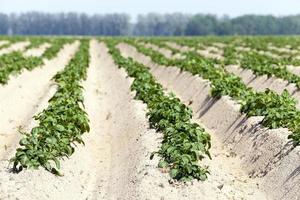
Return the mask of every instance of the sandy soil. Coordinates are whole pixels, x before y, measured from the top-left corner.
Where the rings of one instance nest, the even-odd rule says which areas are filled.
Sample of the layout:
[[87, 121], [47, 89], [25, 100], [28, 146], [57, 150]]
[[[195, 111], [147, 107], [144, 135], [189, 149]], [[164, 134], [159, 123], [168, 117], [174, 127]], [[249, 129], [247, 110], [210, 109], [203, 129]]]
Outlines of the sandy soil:
[[28, 41], [21, 41], [23, 42], [18, 42], [13, 44], [6, 48], [0, 50], [0, 55], [6, 54], [10, 53], [14, 51], [23, 51], [26, 47], [26, 46], [30, 45], [30, 42]]
[[245, 52], [250, 51], [253, 50], [249, 47], [241, 46], [237, 46], [234, 48], [238, 51], [247, 51]]
[[180, 54], [177, 54], [173, 55], [171, 50], [165, 48], [161, 48], [158, 46], [153, 44], [147, 43], [140, 43], [143, 45], [148, 48], [150, 48], [156, 51], [157, 51], [166, 57], [170, 59], [182, 59], [185, 57]]
[[273, 50], [281, 53], [294, 54], [296, 54], [300, 52], [295, 49], [286, 48], [282, 47], [278, 47], [271, 45], [269, 45], [268, 48], [269, 50]]
[[[152, 72], [156, 75], [157, 79], [162, 81], [166, 87], [174, 91], [185, 103], [190, 105], [197, 117], [199, 117], [202, 123], [211, 130], [210, 133], [214, 136], [218, 138], [230, 153], [229, 155], [238, 156], [241, 162], [239, 166], [247, 174], [249, 178], [256, 178], [259, 188], [266, 192], [270, 199], [298, 199], [300, 196], [299, 188], [300, 188], [299, 164], [300, 160], [300, 148], [294, 148], [292, 144], [287, 138], [288, 130], [284, 129], [276, 129], [270, 130], [263, 127], [260, 124], [262, 117], [254, 117], [247, 119], [244, 115], [240, 114], [238, 105], [228, 97], [225, 96], [218, 100], [211, 98], [209, 94], [210, 90], [209, 83], [199, 77], [196, 77], [187, 72], [179, 73], [178, 69], [172, 67], [168, 69], [153, 66]], [[175, 76], [170, 76], [170, 74], [178, 74]], [[257, 197], [257, 199], [262, 199], [262, 197]], [[212, 140], [213, 144], [216, 141]]]
[[[82, 83], [84, 88], [85, 108], [89, 116], [91, 131], [82, 135], [86, 145], [78, 145], [73, 155], [69, 158], [61, 161], [63, 177], [57, 177], [42, 169], [32, 171], [24, 170], [18, 174], [11, 173], [8, 159], [13, 156], [20, 136], [17, 131], [17, 126], [22, 126], [22, 130], [29, 130], [38, 123], [30, 118], [46, 107], [48, 99], [55, 93], [56, 87], [50, 79], [59, 70], [63, 68], [78, 47], [78, 43], [66, 46], [54, 60], [48, 62], [41, 68], [37, 68], [30, 72], [25, 71], [20, 75], [11, 79], [8, 84], [0, 87], [0, 114], [6, 118], [0, 118], [0, 199], [20, 199], [24, 200], [59, 199], [86, 200], [86, 199], [133, 200], [202, 199], [206, 200], [249, 199], [268, 199], [265, 191], [275, 190], [273, 195], [282, 195], [283, 191], [290, 191], [283, 199], [294, 199], [295, 194], [299, 194], [298, 185], [292, 189], [290, 188], [300, 180], [295, 171], [294, 176], [282, 183], [282, 176], [293, 170], [300, 158], [297, 150], [290, 151], [290, 145], [284, 149], [280, 148], [284, 139], [277, 139], [287, 131], [272, 131], [261, 128], [254, 128], [261, 118], [254, 118], [248, 122], [241, 116], [236, 105], [229, 99], [225, 97], [216, 102], [209, 97], [210, 83], [198, 77], [192, 76], [188, 73], [180, 73], [177, 68], [163, 68], [152, 63], [149, 58], [141, 55], [127, 45], [120, 45], [123, 55], [132, 55], [136, 59], [148, 65], [155, 76], [164, 86], [169, 91], [173, 91], [181, 98], [184, 103], [189, 104], [194, 111], [194, 121], [205, 127], [212, 137], [212, 160], [203, 160], [210, 168], [211, 174], [206, 182], [193, 181], [185, 185], [173, 182], [167, 173], [162, 172], [156, 167], [159, 159], [156, 155], [152, 161], [149, 157], [151, 153], [159, 148], [162, 135], [149, 128], [149, 124], [146, 115], [146, 105], [140, 101], [134, 100], [134, 92], [129, 91], [133, 79], [129, 78], [123, 69], [117, 69], [105, 45], [92, 40], [90, 44], [90, 61], [87, 80]], [[290, 159], [286, 159], [287, 155], [293, 155], [293, 164]], [[269, 174], [271, 178], [266, 179], [264, 173]]]
[[[175, 192], [182, 198], [179, 199], [266, 199], [265, 194], [259, 190], [259, 186], [260, 180], [253, 179], [249, 178], [246, 172], [242, 169], [239, 158], [234, 156], [235, 154], [230, 151], [225, 145], [221, 143], [216, 135], [215, 135], [213, 130], [207, 130], [212, 136], [212, 161], [206, 161], [210, 167], [211, 173], [208, 180], [204, 182], [194, 182], [190, 187], [177, 188]], [[163, 74], [157, 71], [155, 72], [156, 65], [150, 64], [151, 62], [131, 48], [127, 45], [118, 45], [124, 56], [131, 56], [149, 66], [153, 66], [151, 68], [156, 78], [160, 82], [169, 90], [174, 92], [174, 86], [167, 85], [165, 79], [171, 79], [177, 76], [173, 72], [174, 76], [170, 76], [170, 73]], [[198, 117], [195, 112], [194, 120], [200, 123]], [[171, 186], [164, 183], [164, 188], [168, 188]], [[174, 80], [174, 82], [180, 82], [180, 80]], [[172, 195], [170, 199], [176, 198]]]
[[297, 106], [298, 109], [300, 109], [300, 93], [296, 85], [285, 80], [279, 78], [273, 77], [268, 78], [267, 75], [260, 76], [256, 76], [251, 70], [245, 69], [242, 68], [237, 65], [229, 65], [225, 67], [227, 71], [232, 73], [236, 75], [241, 78], [246, 85], [253, 88], [254, 90], [259, 91], [264, 91], [267, 89], [269, 89], [277, 93], [277, 94], [281, 94], [285, 89], [298, 101]]
[[29, 56], [40, 57], [46, 50], [48, 48], [52, 45], [48, 43], [45, 43], [41, 45], [40, 46], [35, 48], [29, 49], [23, 53], [23, 55], [29, 57]]
[[227, 46], [227, 44], [218, 42], [213, 43], [214, 46], [218, 48], [223, 49]]
[[222, 55], [223, 53], [223, 49], [221, 47], [213, 46], [204, 46], [204, 48], [210, 52], [216, 52], [218, 54]]
[[[273, 48], [267, 48], [271, 51], [266, 50], [261, 50], [251, 49], [250, 47], [238, 46], [236, 47], [235, 47], [237, 51], [243, 51], [247, 52], [252, 51], [257, 53], [261, 55], [263, 55], [276, 59], [282, 58], [288, 56], [286, 55], [281, 55], [280, 52], [281, 52], [280, 49], [278, 52], [280, 53], [275, 52], [272, 52], [272, 50], [277, 50], [279, 49]], [[289, 52], [291, 53], [292, 53], [294, 52]], [[284, 52], [287, 53], [288, 53], [288, 52]]]
[[[285, 90], [283, 89], [287, 89], [292, 96], [298, 101], [297, 106], [298, 109], [300, 109], [300, 93], [295, 84], [289, 82], [285, 80], [279, 78], [273, 77], [268, 78], [266, 75], [262, 76], [257, 76], [252, 72], [253, 71], [248, 69], [244, 69], [237, 65], [227, 65], [229, 66], [225, 66], [225, 67], [227, 71], [232, 73], [241, 78], [246, 85], [253, 88], [254, 90], [259, 91], [265, 91], [266, 89], [270, 89], [274, 91], [279, 94], [280, 94]], [[287, 69], [291, 72], [297, 75], [300, 75], [300, 67], [291, 66], [287, 66]], [[206, 57], [210, 57], [208, 52], [204, 51], [200, 54]], [[248, 50], [249, 49], [242, 47], [237, 48], [244, 51]], [[187, 51], [186, 50], [177, 46], [179, 50], [183, 52]], [[217, 56], [214, 57], [217, 58]]]
[[300, 76], [300, 67], [298, 66], [288, 65], [286, 66], [288, 71], [296, 75]]
[[223, 57], [221, 52], [217, 53], [211, 53], [211, 50], [209, 49], [205, 49], [203, 50], [197, 50], [197, 54], [198, 53], [202, 56], [207, 57], [205, 58], [210, 58], [219, 60], [223, 60], [225, 58]]
[[141, 44], [148, 48], [150, 48], [159, 52], [164, 55], [164, 56], [168, 58], [172, 58], [172, 51], [169, 50], [164, 48], [161, 48], [156, 45], [148, 43], [143, 43], [142, 41]]
[[2, 46], [3, 46], [9, 43], [9, 41], [5, 40], [1, 40], [0, 43], [0, 49], [1, 47]]
[[258, 53], [262, 55], [264, 55], [275, 59], [279, 59], [285, 56], [281, 56], [272, 52], [260, 50], [261, 51], [255, 51]]
[[[95, 177], [88, 174], [84, 174], [83, 171], [92, 166], [91, 162], [95, 165], [92, 160], [88, 155], [91, 149], [87, 149], [81, 146], [79, 148], [80, 153], [74, 155], [74, 160], [66, 160], [62, 170], [65, 174], [65, 178], [58, 178], [42, 169], [34, 171], [25, 170], [18, 174], [9, 173], [8, 161], [6, 160], [13, 156], [17, 144], [13, 144], [13, 148], [8, 148], [4, 155], [1, 156], [0, 169], [0, 176], [2, 180], [0, 182], [0, 199], [76, 199], [72, 197], [78, 197], [78, 199], [85, 199], [87, 192], [83, 193], [83, 189], [89, 190], [94, 188], [88, 186], [89, 179]], [[31, 103], [35, 102], [38, 108], [33, 111], [34, 112], [29, 114], [27, 121], [23, 122], [24, 130], [29, 130], [34, 126], [36, 122], [29, 119], [34, 114], [46, 107], [48, 99], [55, 93], [55, 86], [51, 86], [51, 81], [49, 81], [55, 73], [63, 68], [74, 54], [79, 45], [78, 41], [74, 44], [65, 46], [64, 50], [59, 53], [58, 59], [49, 62], [47, 66], [44, 66], [40, 72], [35, 74], [35, 81], [39, 81], [40, 85], [44, 83], [44, 87], [38, 88], [42, 94], [42, 101], [37, 101], [39, 96], [35, 94], [35, 98], [31, 98], [29, 102]], [[30, 91], [35, 91], [37, 86], [31, 85]], [[18, 121], [13, 124], [18, 125], [22, 124], [19, 120], [23, 118], [18, 118]], [[19, 140], [19, 135], [14, 138], [14, 143]], [[23, 109], [27, 108], [29, 110], [28, 105], [22, 105]], [[100, 163], [99, 159], [94, 161]], [[75, 165], [75, 171], [77, 172], [72, 171]], [[34, 71], [30, 72], [33, 76]], [[28, 75], [26, 79], [30, 80]], [[96, 146], [97, 148], [101, 148], [101, 146]], [[95, 160], [97, 155], [95, 153]], [[22, 99], [23, 104], [24, 99]]]
[[[142, 135], [151, 140], [151, 145], [155, 145], [155, 136], [159, 136], [152, 130], [148, 130], [148, 123], [145, 111], [145, 105], [138, 101], [133, 100], [134, 93], [129, 92], [129, 88], [132, 80], [127, 78], [126, 74], [123, 70], [119, 70], [113, 63], [111, 57], [107, 56], [107, 50], [104, 45], [100, 45], [93, 41], [90, 48], [91, 60], [88, 72], [88, 79], [83, 84], [85, 90], [84, 94], [86, 110], [89, 116], [90, 120], [91, 131], [83, 136], [85, 142], [85, 146], [79, 145], [71, 158], [61, 161], [63, 177], [57, 177], [42, 169], [33, 171], [25, 170], [18, 174], [9, 173], [8, 160], [13, 154], [17, 144], [14, 144], [14, 148], [8, 148], [4, 155], [1, 156], [0, 167], [0, 199], [40, 199], [110, 199], [145, 199], [140, 197], [137, 176], [141, 173], [142, 169], [137, 167], [145, 165], [138, 162], [141, 160], [148, 160], [150, 153], [145, 151], [145, 147], [141, 144], [143, 140]], [[39, 102], [38, 110], [44, 109], [47, 105], [47, 100], [52, 95], [55, 88], [43, 96], [45, 100]], [[29, 130], [37, 122], [29, 121], [24, 124], [25, 130]], [[144, 178], [142, 173], [139, 182]]]
[[[209, 58], [221, 60], [224, 59], [223, 55], [223, 51], [220, 49], [216, 47], [212, 46], [208, 47], [204, 47], [204, 49], [198, 49], [197, 52], [200, 55]], [[173, 48], [183, 52], [193, 51], [196, 49], [185, 46], [182, 46], [177, 44], [173, 42], [166, 42], [166, 44]], [[211, 53], [211, 51], [216, 51], [219, 53]]]
[[173, 48], [183, 52], [194, 51], [195, 49], [196, 48], [191, 48], [187, 46], [183, 46], [176, 44], [178, 43], [172, 42], [166, 42], [165, 44]]
[[59, 53], [57, 57], [51, 60], [45, 60], [44, 66], [38, 67], [31, 71], [24, 70], [19, 76], [12, 76], [8, 83], [5, 85], [0, 85], [0, 105], [1, 103], [0, 112], [1, 116], [0, 123], [0, 156], [4, 154], [7, 150], [17, 142], [16, 137], [19, 137], [18, 131], [18, 127], [26, 125], [27, 121], [31, 118], [36, 111], [36, 108], [47, 92], [48, 88], [53, 84], [50, 80], [54, 75], [66, 65], [79, 45], [78, 42], [71, 45], [66, 45]]
[[[169, 67], [159, 66], [151, 62], [150, 58], [136, 52], [135, 49], [127, 45], [123, 46], [123, 54], [130, 55], [148, 66], [159, 81], [168, 89], [175, 92], [178, 97], [192, 108], [197, 119], [199, 118], [204, 125], [210, 130], [209, 133], [218, 140], [211, 140], [219, 146], [223, 146], [230, 155], [236, 156], [240, 159], [234, 163], [240, 163], [236, 169], [232, 167], [236, 172], [240, 169], [247, 174], [248, 179], [244, 183], [245, 188], [251, 187], [251, 182], [256, 181], [260, 190], [265, 191], [269, 199], [288, 200], [293, 199], [297, 200], [300, 199], [300, 175], [299, 171], [300, 153], [300, 147], [295, 148], [287, 137], [290, 132], [286, 129], [269, 129], [265, 128], [260, 125], [263, 117], [255, 117], [247, 118], [239, 112], [240, 106], [229, 97], [225, 96], [219, 99], [213, 99], [210, 95], [210, 83], [198, 76], [194, 76], [188, 72], [181, 72], [177, 67]], [[263, 196], [256, 196], [256, 193], [252, 193], [256, 199], [263, 199]], [[243, 195], [244, 200], [251, 197]], [[222, 166], [228, 163], [221, 162]], [[234, 195], [229, 198], [236, 198]], [[217, 141], [222, 141], [219, 145]]]

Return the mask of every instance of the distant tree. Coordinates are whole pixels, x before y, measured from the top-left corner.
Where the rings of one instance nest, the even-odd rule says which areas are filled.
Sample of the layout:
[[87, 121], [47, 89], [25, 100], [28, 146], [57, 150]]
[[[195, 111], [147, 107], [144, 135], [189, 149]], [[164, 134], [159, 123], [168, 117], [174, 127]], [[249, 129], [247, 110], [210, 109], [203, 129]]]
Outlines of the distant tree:
[[150, 36], [167, 36], [196, 35], [252, 35], [283, 34], [300, 34], [300, 15], [287, 16], [283, 17], [275, 17], [271, 15], [245, 15], [233, 18], [225, 16], [219, 18], [214, 15], [206, 15], [202, 14], [190, 15], [179, 13], [163, 14], [151, 13], [144, 15], [138, 15], [136, 24], [130, 23], [130, 17], [126, 14], [121, 14], [89, 15], [82, 13], [61, 13], [53, 14], [37, 12], [28, 12], [20, 14], [0, 14], [0, 34], [43, 35], [108, 35], [112, 36], [127, 35]]
[[239, 17], [238, 17], [231, 20], [232, 28], [232, 34], [252, 35], [256, 35], [258, 34], [262, 35], [269, 34], [278, 34], [278, 25], [275, 17], [269, 15], [265, 16], [251, 15], [247, 15]]
[[7, 15], [5, 14], [1, 14], [0, 12], [0, 34], [6, 34], [8, 33], [9, 25], [9, 20]]
[[198, 14], [196, 15], [190, 19], [187, 25], [185, 33], [187, 34], [185, 35], [213, 35], [217, 33], [218, 20], [217, 20], [216, 16], [212, 15], [208, 15]]
[[137, 20], [137, 22], [134, 27], [133, 34], [136, 35], [147, 35], [151, 36], [155, 35], [160, 36], [181, 35], [184, 35], [187, 23], [190, 19], [190, 15], [186, 15], [179, 13], [167, 14], [161, 15], [163, 14], [150, 13], [146, 15], [138, 15]]
[[0, 14], [0, 34], [7, 34], [10, 29], [11, 34], [32, 35], [50, 35], [48, 34], [55, 35], [125, 35], [130, 33], [130, 19], [129, 15], [125, 14], [115, 14], [99, 15], [89, 16], [85, 14], [80, 14], [72, 12], [70, 13], [64, 13], [52, 14], [36, 12], [27, 12], [29, 13], [18, 14], [20, 15], [12, 14], [8, 16], [4, 14]]
[[295, 15], [293, 16], [283, 17], [279, 18], [278, 22], [279, 24], [279, 33], [282, 34], [300, 34], [300, 15]]

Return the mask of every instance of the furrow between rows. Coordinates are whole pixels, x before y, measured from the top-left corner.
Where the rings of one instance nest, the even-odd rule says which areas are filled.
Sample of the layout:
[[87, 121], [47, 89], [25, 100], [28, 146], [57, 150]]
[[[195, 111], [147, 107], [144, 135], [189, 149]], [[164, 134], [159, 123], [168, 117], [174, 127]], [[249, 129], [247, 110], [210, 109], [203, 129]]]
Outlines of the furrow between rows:
[[270, 130], [259, 126], [262, 118], [258, 117], [245, 118], [245, 116], [240, 114], [238, 105], [229, 98], [223, 97], [219, 100], [211, 98], [209, 82], [187, 72], [180, 72], [179, 68], [166, 67], [160, 66], [152, 62], [150, 58], [137, 53], [134, 48], [123, 44], [123, 48], [126, 53], [151, 68], [157, 79], [162, 81], [166, 87], [170, 88], [188, 104], [193, 108], [194, 112], [198, 113], [200, 119], [203, 124], [211, 130], [213, 130], [216, 135], [224, 144], [229, 145], [232, 150], [241, 158], [243, 169], [252, 177], [261, 177], [261, 186], [266, 193], [276, 199], [290, 199], [298, 195], [299, 197], [299, 189], [297, 183], [300, 179], [300, 177], [297, 172], [300, 160], [299, 155], [300, 151], [299, 147], [294, 149], [293, 145], [287, 140], [286, 135], [288, 134], [286, 129], [274, 129]]

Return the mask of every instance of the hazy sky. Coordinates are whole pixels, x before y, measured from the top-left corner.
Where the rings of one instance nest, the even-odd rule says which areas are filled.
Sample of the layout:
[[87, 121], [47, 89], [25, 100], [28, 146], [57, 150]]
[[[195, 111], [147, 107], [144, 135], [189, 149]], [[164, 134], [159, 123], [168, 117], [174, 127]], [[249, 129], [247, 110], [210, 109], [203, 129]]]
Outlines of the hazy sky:
[[139, 0], [0, 0], [0, 11], [5, 13], [31, 11], [60, 12], [64, 12], [73, 11], [84, 12], [89, 14], [100, 13], [125, 12], [135, 16], [140, 13], [156, 12], [161, 13], [170, 12], [197, 13], [210, 13], [220, 15], [227, 14], [234, 17], [239, 15], [252, 13], [257, 14], [270, 14], [277, 15], [300, 14], [300, 0], [149, 0], [145, 1]]

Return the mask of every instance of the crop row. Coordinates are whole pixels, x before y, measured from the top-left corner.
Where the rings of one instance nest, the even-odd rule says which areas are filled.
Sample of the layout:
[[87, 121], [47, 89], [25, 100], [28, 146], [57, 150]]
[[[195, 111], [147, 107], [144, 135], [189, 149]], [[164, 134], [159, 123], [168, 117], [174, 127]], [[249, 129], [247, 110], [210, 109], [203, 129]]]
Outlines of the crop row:
[[[227, 45], [224, 49], [224, 58], [225, 58], [223, 62], [215, 60], [213, 62], [224, 65], [238, 64], [241, 68], [252, 70], [254, 74], [258, 75], [266, 75], [269, 77], [274, 76], [286, 80], [290, 83], [294, 83], [299, 90], [300, 88], [300, 77], [292, 73], [287, 69], [286, 65], [290, 64], [294, 64], [298, 65], [300, 64], [300, 60], [295, 60], [291, 57], [281, 58], [277, 58], [271, 57], [267, 55], [258, 53], [257, 51], [244, 51], [240, 52], [236, 50], [235, 45]], [[184, 40], [180, 41], [180, 45], [187, 45], [197, 49], [197, 43], [193, 43], [190, 41], [186, 42]]]
[[25, 50], [26, 48], [26, 50], [39, 47], [39, 46], [43, 44], [43, 43], [50, 42], [50, 38], [38, 37], [31, 37], [29, 38], [30, 44], [31, 45], [26, 46]]
[[[276, 59], [267, 55], [261, 54], [256, 51], [246, 51], [238, 52], [234, 45], [228, 45], [223, 48], [224, 52], [224, 59], [223, 61], [212, 59], [212, 62], [223, 65], [223, 66], [235, 64], [233, 65], [238, 65], [245, 69], [249, 69], [258, 76], [262, 75], [266, 75], [269, 77], [273, 76], [279, 78], [286, 80], [290, 83], [294, 83], [299, 90], [300, 88], [300, 77], [289, 71], [286, 66], [291, 61], [290, 58], [292, 57], [284, 58], [280, 58]], [[192, 43], [191, 40], [184, 41], [183, 39], [179, 41], [175, 41], [182, 45], [186, 45], [191, 48], [197, 49], [197, 43]], [[205, 58], [208, 59], [210, 58]]]
[[6, 84], [9, 79], [9, 75], [18, 73], [24, 69], [31, 70], [36, 67], [41, 65], [45, 62], [43, 60], [44, 58], [49, 59], [51, 59], [56, 56], [58, 52], [62, 47], [65, 43], [70, 42], [73, 40], [65, 39], [54, 39], [56, 40], [52, 41], [51, 45], [52, 46], [47, 49], [46, 50], [41, 57], [27, 57], [23, 56], [22, 52], [17, 51], [11, 52], [13, 53], [5, 54], [0, 56], [0, 84]]
[[19, 42], [23, 40], [23, 38], [21, 37], [5, 37], [1, 36], [0, 39], [6, 41], [8, 41], [8, 43], [1, 46], [0, 45], [0, 49], [8, 48], [8, 47], [17, 42]]
[[[293, 56], [299, 55], [300, 52], [298, 47], [300, 43], [298, 38], [296, 37], [280, 37], [276, 38], [268, 37], [263, 38], [259, 37], [259, 38], [252, 37], [250, 38], [243, 39], [243, 46], [255, 51], [262, 51], [262, 52], [266, 51], [284, 58], [285, 57], [290, 57], [291, 60]], [[234, 45], [237, 46], [237, 45], [241, 45], [240, 42], [235, 42]]]
[[130, 89], [137, 92], [135, 98], [142, 101], [146, 104], [148, 109], [147, 114], [149, 118], [150, 126], [163, 134], [163, 138], [162, 145], [158, 152], [152, 153], [151, 158], [157, 153], [161, 158], [159, 162], [159, 167], [169, 169], [170, 175], [172, 178], [183, 181], [193, 179], [206, 180], [208, 171], [206, 167], [200, 167], [199, 162], [206, 156], [210, 157], [209, 151], [210, 147], [210, 135], [201, 127], [197, 124], [191, 122], [192, 112], [188, 107], [181, 103], [179, 99], [173, 94], [166, 94], [160, 84], [156, 82], [154, 78], [146, 67], [130, 58], [124, 58], [116, 47], [117, 41], [115, 40], [106, 40], [110, 52], [117, 66], [125, 69], [130, 77], [135, 78]]
[[138, 51], [152, 58], [152, 61], [161, 65], [168, 66], [176, 66], [183, 70], [188, 71], [195, 75], [197, 74], [203, 78], [208, 79], [211, 83], [211, 92], [212, 96], [218, 98], [224, 95], [228, 95], [241, 104], [241, 112], [245, 112], [248, 117], [253, 116], [264, 116], [262, 123], [265, 127], [272, 128], [281, 128], [279, 127], [287, 128], [292, 132], [288, 137], [292, 139], [297, 145], [300, 144], [300, 113], [296, 108], [296, 103], [295, 99], [291, 97], [289, 93], [286, 91], [279, 95], [269, 90], [262, 92], [257, 92], [246, 86], [240, 78], [228, 72], [222, 67], [215, 67], [215, 62], [211, 59], [204, 58], [195, 52], [189, 52], [185, 53], [186, 58], [182, 60], [175, 60], [169, 59], [157, 52], [138, 44], [136, 41], [130, 40], [126, 40], [126, 42], [136, 47]]
[[[55, 174], [59, 175], [60, 163], [59, 158], [68, 157], [75, 151], [73, 145], [76, 143], [84, 143], [81, 137], [82, 134], [89, 131], [89, 121], [86, 113], [83, 109], [83, 100], [81, 81], [86, 79], [87, 68], [89, 61], [89, 55], [88, 51], [89, 45], [87, 40], [82, 40], [81, 44], [78, 51], [64, 70], [56, 74], [53, 79], [55, 80], [57, 86], [57, 90], [53, 97], [49, 101], [48, 107], [33, 118], [39, 122], [38, 126], [32, 128], [31, 133], [23, 133], [24, 137], [20, 141], [21, 147], [17, 149], [16, 156], [10, 160], [14, 163], [14, 168], [17, 172], [25, 168], [31, 168], [36, 169], [41, 166]], [[53, 166], [53, 162], [55, 163], [55, 167]]]
[[[286, 63], [289, 63], [290, 58], [280, 58], [276, 59], [266, 55], [259, 53], [255, 51], [248, 51], [238, 52], [234, 45], [227, 45], [224, 49], [224, 55], [223, 55], [225, 59], [222, 61], [212, 59], [212, 62], [223, 65], [223, 66], [235, 64], [245, 69], [250, 69], [254, 74], [258, 76], [262, 75], [266, 75], [271, 78], [272, 76], [286, 80], [290, 83], [293, 83], [300, 90], [300, 77], [289, 71], [286, 66]], [[181, 41], [180, 44], [195, 48], [195, 44], [191, 44], [190, 41], [186, 43], [183, 41]]]
[[297, 88], [300, 88], [300, 77], [288, 71], [286, 64], [289, 62], [283, 59], [278, 59], [272, 58], [268, 56], [260, 54], [256, 52], [243, 52], [237, 53], [235, 49], [233, 48], [225, 48], [225, 64], [238, 64], [243, 68], [247, 69], [251, 69], [256, 75], [266, 75], [269, 77], [274, 76], [288, 81], [288, 82], [296, 84]]
[[[280, 38], [251, 37], [238, 37], [216, 38], [208, 38], [204, 38], [186, 39], [178, 39], [172, 40], [179, 44], [194, 47], [198, 49], [204, 49], [210, 46], [213, 47], [213, 46], [223, 50], [230, 51], [234, 49], [236, 54], [239, 54], [241, 58], [243, 54], [249, 52], [257, 54], [263, 57], [267, 60], [272, 59], [276, 64], [283, 65], [300, 65], [300, 61], [299, 57], [300, 55], [299, 44], [299, 40], [293, 37], [287, 38]], [[220, 47], [217, 43], [222, 44], [222, 47]], [[240, 50], [239, 48], [242, 48], [246, 50]]]

